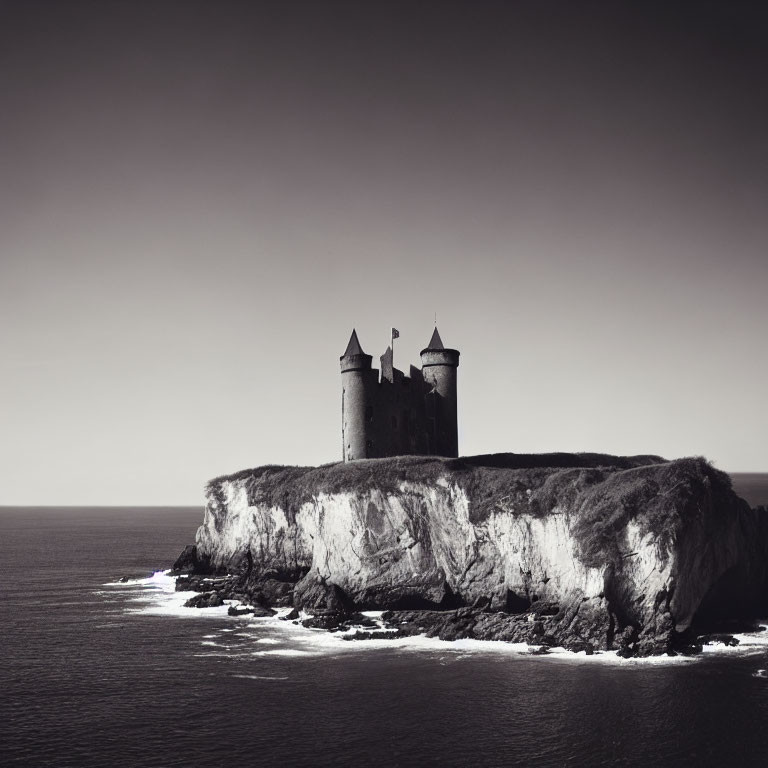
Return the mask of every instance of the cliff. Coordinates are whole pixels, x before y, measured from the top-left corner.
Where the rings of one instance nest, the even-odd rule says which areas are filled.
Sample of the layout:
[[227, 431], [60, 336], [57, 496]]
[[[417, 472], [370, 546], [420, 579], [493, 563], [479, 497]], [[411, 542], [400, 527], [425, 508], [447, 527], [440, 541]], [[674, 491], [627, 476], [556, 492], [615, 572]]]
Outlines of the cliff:
[[680, 637], [724, 619], [754, 615], [763, 608], [766, 529], [764, 516], [733, 493], [729, 477], [699, 458], [667, 462], [658, 457], [616, 457], [593, 454], [497, 455], [456, 459], [409, 457], [363, 461], [312, 468], [266, 466], [215, 479], [208, 484], [206, 513], [194, 546], [176, 564], [177, 571], [235, 575], [232, 589], [259, 603], [289, 604], [319, 614], [388, 608], [388, 620], [402, 632], [423, 629], [443, 637], [464, 636], [602, 648], [619, 647], [625, 655], [669, 652]]

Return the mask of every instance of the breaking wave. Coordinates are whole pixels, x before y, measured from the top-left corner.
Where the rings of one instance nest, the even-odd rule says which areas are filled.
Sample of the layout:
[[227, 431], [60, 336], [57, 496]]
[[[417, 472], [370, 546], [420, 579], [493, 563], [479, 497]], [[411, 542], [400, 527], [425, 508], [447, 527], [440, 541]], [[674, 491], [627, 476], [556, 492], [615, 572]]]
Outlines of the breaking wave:
[[[307, 629], [297, 623], [284, 620], [291, 608], [282, 608], [272, 617], [228, 616], [228, 607], [240, 605], [237, 601], [225, 601], [222, 606], [202, 609], [186, 607], [185, 602], [197, 592], [175, 590], [176, 578], [169, 575], [169, 571], [158, 571], [147, 577], [103, 584], [110, 590], [100, 590], [97, 594], [119, 590], [125, 600], [124, 612], [180, 618], [214, 619], [222, 623], [237, 622], [237, 627], [218, 626], [214, 633], [201, 636], [201, 644], [217, 651], [241, 655], [249, 645], [251, 656], [267, 656], [303, 657], [331, 654], [335, 655], [385, 650], [404, 652], [436, 653], [458, 658], [480, 654], [507, 655], [521, 657], [532, 656], [557, 662], [628, 665], [663, 665], [695, 663], [701, 656], [665, 656], [623, 659], [615, 651], [600, 651], [588, 656], [584, 651], [574, 652], [561, 648], [550, 648], [545, 654], [533, 654], [538, 647], [520, 643], [466, 639], [446, 641], [421, 635], [390, 639], [346, 640], [344, 636], [356, 633], [356, 629], [333, 633], [318, 629]], [[766, 651], [768, 647], [768, 632], [735, 634], [739, 644], [734, 646], [718, 643], [704, 646], [704, 655], [722, 654], [741, 655]], [[378, 623], [378, 632], [389, 631], [381, 622], [382, 611], [368, 611], [363, 614]], [[267, 650], [254, 644], [274, 646]]]

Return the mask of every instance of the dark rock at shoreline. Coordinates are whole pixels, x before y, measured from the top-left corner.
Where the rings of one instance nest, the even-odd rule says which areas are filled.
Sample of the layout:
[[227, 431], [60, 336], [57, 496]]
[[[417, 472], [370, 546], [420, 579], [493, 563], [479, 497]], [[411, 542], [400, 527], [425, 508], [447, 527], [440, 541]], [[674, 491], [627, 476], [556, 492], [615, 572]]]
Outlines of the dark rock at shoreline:
[[596, 652], [593, 644], [587, 641], [582, 641], [576, 640], [566, 645], [565, 649], [574, 653], [585, 652], [586, 655], [592, 655]]
[[198, 570], [200, 564], [197, 557], [197, 549], [196, 545], [187, 545], [174, 563], [171, 569], [171, 575], [178, 575], [186, 573], [192, 573]]
[[[577, 610], [559, 610], [555, 612], [552, 604], [539, 607], [544, 609], [544, 614], [533, 613], [533, 605], [528, 613], [517, 614], [467, 607], [453, 611], [386, 611], [382, 617], [387, 626], [411, 634], [423, 634], [445, 640], [469, 638], [544, 646], [549, 647], [561, 646], [573, 651], [584, 651], [590, 655], [597, 650], [608, 650], [607, 633], [603, 627], [595, 634], [584, 629], [595, 629], [591, 622], [587, 626], [578, 620]], [[620, 645], [626, 657], [637, 654], [636, 631], [629, 627], [620, 638]], [[590, 622], [590, 605], [579, 601], [579, 605], [586, 605], [584, 621]]]
[[[540, 600], [532, 601], [524, 612], [514, 613], [507, 610], [495, 610], [491, 599], [479, 597], [472, 605], [449, 610], [389, 610], [382, 615], [387, 630], [381, 630], [375, 621], [356, 611], [354, 603], [341, 588], [316, 576], [307, 577], [295, 585], [272, 578], [260, 582], [251, 575], [219, 576], [185, 574], [178, 577], [175, 589], [198, 591], [185, 605], [200, 608], [221, 606], [227, 600], [239, 600], [243, 605], [229, 607], [228, 615], [264, 617], [277, 615], [270, 603], [270, 597], [280, 605], [296, 600], [301, 601], [284, 619], [300, 623], [307, 628], [338, 632], [358, 631], [345, 635], [345, 639], [394, 639], [422, 634], [444, 640], [474, 639], [529, 644], [539, 654], [546, 653], [548, 648], [563, 646], [567, 650], [593, 655], [597, 650], [616, 649], [619, 656], [626, 658], [678, 653], [688, 655], [700, 652], [704, 642], [738, 643], [730, 633], [714, 633], [698, 638], [683, 635], [677, 636], [671, 631], [672, 619], [668, 612], [658, 613], [654, 624], [639, 630], [631, 624], [612, 631], [611, 622], [618, 623], [604, 607], [604, 597], [576, 599], [562, 603]], [[753, 622], [740, 621], [737, 628], [743, 631], [755, 631], [761, 628]], [[512, 599], [513, 608], [523, 608], [523, 600]], [[301, 621], [300, 608], [310, 615]]]
[[[356, 631], [344, 636], [345, 640], [394, 639], [422, 634], [448, 641], [466, 638], [528, 644], [536, 655], [547, 653], [549, 648], [562, 646], [567, 650], [592, 655], [598, 650], [615, 649], [622, 658], [678, 653], [688, 655], [700, 652], [704, 643], [720, 642], [737, 645], [738, 640], [728, 633], [712, 633], [697, 638], [680, 635], [672, 642], [671, 617], [667, 611], [658, 614], [655, 625], [645, 627], [641, 632], [632, 625], [611, 631], [611, 614], [605, 611], [602, 598], [572, 600], [563, 604], [540, 600], [530, 603], [524, 612], [514, 613], [504, 610], [494, 610], [490, 598], [477, 598], [472, 605], [450, 610], [392, 610], [384, 612], [382, 618], [387, 629], [381, 631], [377, 622], [356, 611], [353, 602], [339, 586], [312, 576], [294, 585], [274, 579], [250, 580], [242, 576], [217, 576], [186, 574], [178, 577], [175, 589], [198, 591], [185, 605], [200, 608], [221, 606], [228, 599], [238, 599], [244, 604], [228, 608], [229, 615], [262, 617], [273, 616], [277, 613], [270, 605], [270, 597], [284, 603], [296, 598], [309, 616], [300, 621], [301, 613], [297, 606], [284, 618], [307, 628], [338, 632]], [[761, 628], [756, 622], [729, 623], [742, 631], [757, 631]], [[523, 600], [513, 601], [515, 609], [522, 608]]]
[[340, 626], [345, 619], [345, 614], [336, 612], [326, 612], [324, 613], [318, 613], [308, 618], [301, 621], [303, 627], [315, 629], [323, 629], [333, 631], [338, 630]]
[[375, 628], [379, 626], [376, 621], [361, 614], [356, 614], [348, 619], [347, 623], [353, 626], [363, 627], [370, 628]]
[[276, 615], [277, 611], [263, 606], [241, 605], [239, 606], [230, 606], [228, 610], [228, 615], [232, 616], [251, 615], [257, 618], [268, 617]]
[[739, 639], [730, 634], [716, 633], [702, 635], [696, 639], [703, 645], [709, 645], [717, 643], [734, 647], [739, 645], [740, 643]]
[[630, 658], [638, 655], [638, 649], [637, 645], [638, 637], [637, 629], [632, 626], [628, 626], [617, 636], [616, 640], [618, 647], [617, 655], [624, 658]]
[[225, 577], [220, 577], [216, 578], [204, 575], [192, 575], [181, 575], [177, 578], [175, 586], [175, 591], [195, 591], [199, 592], [220, 591], [228, 586], [231, 582]]
[[377, 622], [359, 612], [349, 613], [334, 611], [322, 611], [302, 621], [301, 624], [308, 628], [317, 628], [326, 629], [330, 631], [346, 631], [356, 627], [378, 629], [379, 626]]
[[355, 606], [353, 602], [340, 587], [323, 579], [319, 576], [305, 578], [296, 585], [293, 591], [293, 597], [294, 605], [305, 610], [318, 613], [322, 612], [344, 614], [354, 611]]
[[194, 596], [185, 602], [185, 607], [203, 608], [223, 606], [223, 600], [220, 594], [216, 592], [205, 592]]
[[343, 639], [348, 641], [367, 640], [393, 640], [413, 635], [403, 630], [397, 630], [393, 631], [382, 630], [366, 631], [358, 630], [351, 634], [344, 635]]
[[268, 605], [280, 607], [292, 606], [293, 601], [294, 584], [274, 579], [268, 579], [260, 583], [261, 594]]

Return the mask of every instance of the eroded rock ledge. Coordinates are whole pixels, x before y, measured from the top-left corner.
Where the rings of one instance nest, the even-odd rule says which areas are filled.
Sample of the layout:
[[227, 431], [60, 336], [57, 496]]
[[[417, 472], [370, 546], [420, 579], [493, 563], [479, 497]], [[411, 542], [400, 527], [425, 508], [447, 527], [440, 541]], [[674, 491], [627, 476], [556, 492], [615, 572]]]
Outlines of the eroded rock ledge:
[[357, 627], [356, 639], [379, 635], [359, 611], [386, 610], [387, 637], [424, 633], [446, 639], [466, 637], [559, 646], [588, 652], [614, 648], [628, 656], [695, 650], [697, 634], [766, 614], [767, 510], [753, 509], [732, 491], [730, 478], [700, 458], [668, 461], [653, 456], [617, 457], [594, 454], [496, 455], [455, 459], [408, 457], [364, 461], [313, 468], [267, 466], [215, 479], [208, 484], [205, 516], [194, 545], [187, 547], [174, 565], [179, 589], [197, 589], [200, 606], [235, 598], [262, 616], [276, 606], [291, 606], [304, 612], [306, 625], [334, 630]]

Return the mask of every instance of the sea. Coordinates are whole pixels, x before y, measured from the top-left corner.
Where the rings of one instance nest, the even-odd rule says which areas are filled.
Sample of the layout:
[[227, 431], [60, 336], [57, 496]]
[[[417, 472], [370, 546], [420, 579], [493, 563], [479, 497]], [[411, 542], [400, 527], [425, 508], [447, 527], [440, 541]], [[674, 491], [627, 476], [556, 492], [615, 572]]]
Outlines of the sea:
[[[224, 766], [542, 766], [768, 766], [768, 632], [743, 635], [738, 647], [714, 646], [700, 656], [625, 661], [609, 653], [590, 656], [565, 652], [533, 657], [525, 647], [491, 642], [416, 639], [350, 642], [324, 631], [304, 629], [277, 618], [228, 617], [225, 608], [187, 609], [166, 570], [193, 535], [202, 518], [202, 508], [4, 508], [0, 509], [0, 766], [75, 768], [201, 768]], [[735, 476], [735, 485], [753, 504], [768, 503], [768, 475]]]

